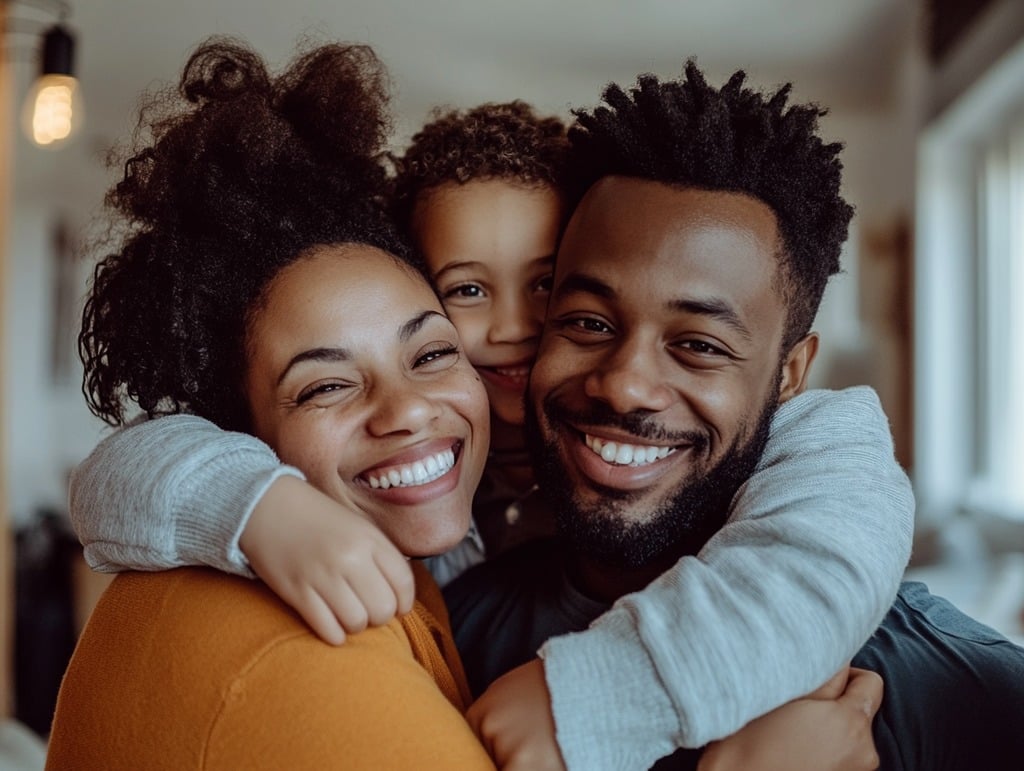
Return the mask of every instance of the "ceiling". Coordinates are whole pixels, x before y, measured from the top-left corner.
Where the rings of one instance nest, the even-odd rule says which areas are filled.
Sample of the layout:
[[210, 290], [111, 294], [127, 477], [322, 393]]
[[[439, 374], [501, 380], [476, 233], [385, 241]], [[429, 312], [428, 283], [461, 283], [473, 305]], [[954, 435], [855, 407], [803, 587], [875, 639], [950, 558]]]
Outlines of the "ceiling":
[[[547, 111], [567, 113], [570, 106], [594, 104], [605, 81], [630, 82], [640, 71], [675, 76], [685, 58], [693, 55], [715, 80], [742, 66], [766, 86], [793, 79], [798, 96], [849, 110], [873, 109], [886, 101], [892, 79], [891, 72], [915, 13], [913, 0], [631, 0], [406, 0], [304, 0], [265, 2], [238, 0], [71, 0], [68, 24], [78, 36], [78, 70], [86, 104], [86, 125], [80, 137], [62, 151], [38, 150], [19, 137], [15, 146], [14, 201], [53, 201], [62, 207], [96, 206], [109, 177], [102, 161], [111, 143], [128, 135], [139, 92], [174, 80], [190, 50], [208, 34], [233, 34], [248, 40], [274, 64], [286, 63], [300, 38], [369, 42], [389, 67], [393, 79], [399, 143], [423, 121], [430, 106], [440, 103], [464, 106], [483, 101], [525, 98]], [[34, 67], [20, 55], [14, 61], [16, 99], [22, 98]], [[39, 0], [13, 0], [8, 15], [39, 17]]]

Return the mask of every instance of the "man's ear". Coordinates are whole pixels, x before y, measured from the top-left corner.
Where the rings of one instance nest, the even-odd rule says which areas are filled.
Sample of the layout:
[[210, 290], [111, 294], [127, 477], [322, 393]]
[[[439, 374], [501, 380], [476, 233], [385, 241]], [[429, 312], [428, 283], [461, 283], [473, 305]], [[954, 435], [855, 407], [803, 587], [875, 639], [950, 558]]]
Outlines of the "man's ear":
[[779, 400], [780, 404], [803, 392], [806, 388], [808, 374], [812, 363], [818, 351], [819, 343], [819, 336], [813, 332], [807, 335], [795, 344], [788, 353], [782, 365], [782, 376], [780, 385]]

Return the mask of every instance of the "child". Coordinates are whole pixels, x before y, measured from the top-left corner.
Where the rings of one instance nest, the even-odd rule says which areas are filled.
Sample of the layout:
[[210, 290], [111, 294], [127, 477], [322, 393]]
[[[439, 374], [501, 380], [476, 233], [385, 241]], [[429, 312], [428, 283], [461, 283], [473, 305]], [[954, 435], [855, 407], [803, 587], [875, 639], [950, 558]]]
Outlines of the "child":
[[[625, 690], [672, 705], [680, 720], [662, 743], [695, 747], [732, 732], [754, 717], [825, 682], [861, 646], [891, 604], [909, 554], [914, 506], [908, 481], [894, 459], [887, 421], [870, 389], [815, 393], [795, 398], [781, 408], [759, 472], [801, 482], [785, 509], [764, 509], [756, 494], [739, 493], [731, 521], [704, 554], [684, 560], [672, 570], [686, 575], [652, 601], [683, 618], [706, 581], [735, 586], [733, 605], [716, 609], [716, 617], [688, 618], [692, 632], [679, 654], [699, 661], [709, 647], [718, 659], [722, 639], [702, 632], [746, 618], [758, 635], [731, 635], [728, 674], [709, 666], [693, 674], [700, 682], [665, 681], [654, 668], [632, 617], [619, 613], [614, 624], [599, 622], [561, 647], [586, 646], [586, 657], [614, 659], [623, 681], [589, 681], [590, 699], [629, 704]], [[249, 565], [329, 642], [386, 620], [411, 605], [411, 582], [399, 575], [394, 551], [357, 515], [320, 496], [258, 440], [221, 431], [193, 416], [173, 416], [143, 423], [107, 438], [74, 474], [71, 492], [72, 516], [93, 567], [157, 569], [199, 562], [250, 577]], [[399, 165], [395, 198], [491, 398], [496, 441], [488, 472], [497, 506], [477, 512], [483, 536], [469, 556], [464, 547], [437, 572], [442, 581], [482, 557], [484, 545], [499, 549], [521, 536], [519, 522], [537, 522], [541, 515], [517, 503], [533, 483], [518, 449], [521, 414], [517, 394], [536, 347], [547, 275], [564, 213], [557, 156], [563, 133], [520, 103], [449, 114], [423, 130]], [[557, 711], [560, 747], [569, 761], [584, 743], [590, 757], [614, 757], [601, 742], [617, 742], [616, 756], [623, 757], [622, 736], [595, 736], [583, 715]], [[741, 557], [749, 547], [771, 548], [779, 565], [770, 603], [756, 589], [764, 578]], [[638, 711], [633, 739], [642, 755], [653, 741], [647, 715]], [[540, 155], [548, 159], [549, 176], [525, 173]], [[707, 710], [699, 694], [713, 691], [725, 694], [714, 710]], [[522, 248], [507, 247], [500, 234], [522, 235]], [[812, 447], [800, 444], [811, 433], [828, 438]], [[780, 534], [800, 532], [800, 543], [784, 543]], [[558, 705], [558, 680], [548, 675], [554, 704]], [[833, 573], [821, 568], [830, 558], [841, 564]], [[811, 624], [817, 633], [813, 646], [804, 631]], [[804, 550], [819, 553], [815, 560], [805, 561]], [[742, 690], [720, 684], [746, 682]], [[767, 665], [773, 677], [758, 677]], [[802, 482], [813, 476], [813, 492]], [[549, 656], [546, 669], [560, 666]], [[517, 143], [524, 133], [536, 139]]]
[[[534, 497], [530, 506], [522, 505], [533, 488], [533, 474], [523, 441], [524, 391], [544, 320], [555, 249], [566, 212], [562, 194], [566, 145], [565, 127], [558, 118], [537, 116], [529, 105], [516, 101], [502, 104], [488, 103], [464, 112], [439, 113], [416, 135], [404, 156], [396, 159], [394, 206], [397, 220], [409, 226], [409, 235], [423, 257], [448, 313], [458, 329], [467, 355], [481, 377], [490, 400], [492, 441], [486, 473], [474, 501], [474, 521], [480, 537], [475, 549], [491, 556], [529, 538], [553, 534], [552, 518]], [[465, 567], [453, 554], [433, 560], [431, 569], [442, 585]]]

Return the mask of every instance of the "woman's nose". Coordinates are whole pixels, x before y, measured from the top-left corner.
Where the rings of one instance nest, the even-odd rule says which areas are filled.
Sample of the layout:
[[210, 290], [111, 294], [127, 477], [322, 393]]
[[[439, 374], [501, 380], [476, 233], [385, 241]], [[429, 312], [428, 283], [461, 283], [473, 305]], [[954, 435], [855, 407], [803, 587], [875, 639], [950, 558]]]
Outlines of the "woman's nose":
[[400, 382], [388, 381], [375, 388], [372, 397], [374, 401], [371, 415], [368, 421], [367, 428], [371, 434], [379, 436], [397, 433], [414, 434], [428, 426], [441, 412], [440, 404], [419, 384], [401, 380]]

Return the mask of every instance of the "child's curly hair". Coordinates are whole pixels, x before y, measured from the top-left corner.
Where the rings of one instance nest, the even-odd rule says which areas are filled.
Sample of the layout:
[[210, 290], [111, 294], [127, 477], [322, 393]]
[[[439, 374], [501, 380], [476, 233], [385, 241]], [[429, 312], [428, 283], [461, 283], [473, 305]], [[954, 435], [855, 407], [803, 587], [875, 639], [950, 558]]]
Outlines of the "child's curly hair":
[[283, 73], [272, 77], [261, 58], [242, 42], [213, 37], [198, 47], [186, 64], [178, 88], [153, 95], [143, 107], [123, 176], [105, 199], [125, 233], [118, 246], [97, 265], [83, 317], [78, 349], [85, 365], [83, 389], [92, 412], [112, 424], [124, 423], [127, 400], [134, 400], [146, 413], [190, 411], [229, 429], [247, 430], [250, 417], [239, 390], [244, 376], [246, 322], [273, 276], [319, 244], [364, 243], [405, 258], [409, 251], [384, 210], [388, 182], [382, 151], [390, 130], [387, 74], [370, 47], [335, 44], [321, 46], [298, 58]]
[[432, 119], [417, 133], [403, 156], [391, 158], [395, 168], [393, 199], [396, 221], [408, 224], [418, 196], [422, 192], [449, 182], [459, 184], [482, 179], [507, 179], [527, 185], [545, 184], [561, 191], [564, 183], [567, 142], [565, 125], [558, 117], [539, 117], [532, 107], [523, 101], [517, 100], [506, 103], [486, 103], [468, 110], [434, 111]]

